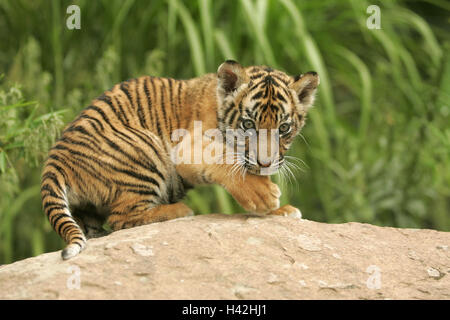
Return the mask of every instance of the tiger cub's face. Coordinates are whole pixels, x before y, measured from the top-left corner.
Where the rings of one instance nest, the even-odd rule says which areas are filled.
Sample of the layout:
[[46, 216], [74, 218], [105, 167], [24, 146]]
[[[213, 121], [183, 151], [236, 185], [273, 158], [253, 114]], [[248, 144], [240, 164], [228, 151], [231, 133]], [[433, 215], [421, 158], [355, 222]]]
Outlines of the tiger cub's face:
[[226, 61], [219, 67], [217, 75], [218, 79], [217, 93], [218, 101], [218, 126], [224, 135], [231, 132], [238, 138], [238, 136], [246, 138], [236, 141], [241, 141], [242, 151], [238, 152], [237, 161], [245, 172], [261, 175], [267, 175], [275, 173], [285, 162], [284, 156], [296, 136], [300, 131], [305, 122], [306, 115], [313, 102], [316, 89], [319, 84], [319, 76], [314, 71], [295, 77], [289, 76], [282, 72], [263, 66], [253, 66], [245, 68], [235, 61]]

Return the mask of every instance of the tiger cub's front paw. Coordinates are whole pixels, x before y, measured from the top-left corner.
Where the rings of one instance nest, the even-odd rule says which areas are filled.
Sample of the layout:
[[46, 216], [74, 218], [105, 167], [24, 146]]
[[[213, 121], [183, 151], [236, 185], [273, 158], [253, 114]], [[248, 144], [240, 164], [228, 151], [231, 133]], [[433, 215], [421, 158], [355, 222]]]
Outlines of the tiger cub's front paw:
[[271, 182], [269, 177], [252, 175], [248, 174], [244, 180], [234, 181], [227, 185], [225, 187], [241, 206], [248, 212], [260, 214], [266, 214], [279, 208], [280, 203], [279, 199], [281, 195], [281, 191], [277, 185]]
[[270, 212], [269, 211], [269, 215], [277, 215], [286, 216], [298, 219], [301, 219], [302, 217], [300, 210], [290, 205], [285, 205], [283, 206]]

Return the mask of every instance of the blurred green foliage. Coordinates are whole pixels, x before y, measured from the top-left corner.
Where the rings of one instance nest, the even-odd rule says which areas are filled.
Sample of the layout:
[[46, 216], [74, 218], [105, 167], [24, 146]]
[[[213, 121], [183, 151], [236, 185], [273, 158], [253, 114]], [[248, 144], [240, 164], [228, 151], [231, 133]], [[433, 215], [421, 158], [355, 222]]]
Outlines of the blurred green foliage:
[[[311, 70], [320, 73], [321, 83], [317, 103], [302, 134], [288, 154], [299, 158], [300, 170], [293, 171], [296, 180], [280, 181], [283, 189], [282, 203], [290, 203], [300, 208], [305, 218], [333, 223], [355, 221], [387, 226], [450, 230], [450, 76], [449, 3], [443, 0], [413, 1], [372, 1], [350, 0], [298, 1], [290, 0], [228, 1], [132, 0], [118, 1], [0, 0], [0, 225], [0, 264], [63, 247], [62, 242], [51, 229], [41, 209], [39, 190], [40, 171], [46, 152], [62, 127], [94, 98], [117, 82], [142, 75], [168, 76], [176, 78], [189, 78], [216, 71], [218, 65], [226, 59], [236, 59], [244, 65], [266, 64], [294, 75]], [[230, 213], [242, 210], [220, 187], [201, 187], [189, 192], [186, 201], [198, 213], [220, 212]], [[67, 7], [75, 3], [81, 7], [81, 30], [66, 29]], [[366, 9], [372, 3], [381, 7], [381, 29], [368, 30]]]

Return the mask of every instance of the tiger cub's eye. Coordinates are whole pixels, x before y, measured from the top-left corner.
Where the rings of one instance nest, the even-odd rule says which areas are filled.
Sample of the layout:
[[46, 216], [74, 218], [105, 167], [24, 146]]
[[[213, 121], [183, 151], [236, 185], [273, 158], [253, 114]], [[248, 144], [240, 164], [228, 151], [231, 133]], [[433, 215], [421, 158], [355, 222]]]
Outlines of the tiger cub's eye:
[[281, 134], [286, 133], [289, 131], [290, 131], [290, 124], [286, 123], [284, 123], [280, 125], [279, 130], [279, 131]]
[[241, 124], [241, 125], [244, 130], [254, 129], [255, 127], [254, 121], [246, 119], [248, 120], [244, 120]]

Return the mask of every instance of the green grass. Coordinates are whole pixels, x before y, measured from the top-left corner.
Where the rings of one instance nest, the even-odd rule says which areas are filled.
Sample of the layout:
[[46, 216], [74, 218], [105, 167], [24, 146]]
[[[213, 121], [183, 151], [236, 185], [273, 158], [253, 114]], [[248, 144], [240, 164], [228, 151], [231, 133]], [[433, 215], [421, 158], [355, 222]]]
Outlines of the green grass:
[[[146, 74], [188, 79], [215, 70], [225, 59], [236, 59], [244, 65], [266, 64], [294, 75], [311, 70], [317, 71], [322, 79], [317, 100], [304, 130], [288, 153], [303, 160], [290, 182], [274, 177], [282, 186], [282, 203], [290, 203], [300, 208], [305, 218], [333, 223], [356, 221], [386, 226], [450, 230], [450, 41], [448, 33], [450, 7], [445, 0], [412, 1], [382, 1], [340, 0], [312, 1], [276, 0], [196, 1], [164, 0], [91, 1], [0, 0], [0, 71], [3, 75], [0, 86], [0, 263], [6, 263], [43, 252], [60, 249], [63, 243], [51, 229], [41, 209], [38, 185], [41, 167], [46, 152], [64, 123], [68, 122], [96, 96], [119, 81]], [[186, 201], [198, 213], [222, 212], [231, 213], [243, 210], [221, 187], [201, 187], [189, 192]], [[81, 30], [69, 30], [65, 27], [66, 7], [77, 3], [81, 9]], [[368, 4], [378, 4], [381, 9], [381, 30], [369, 30], [366, 26]]]

